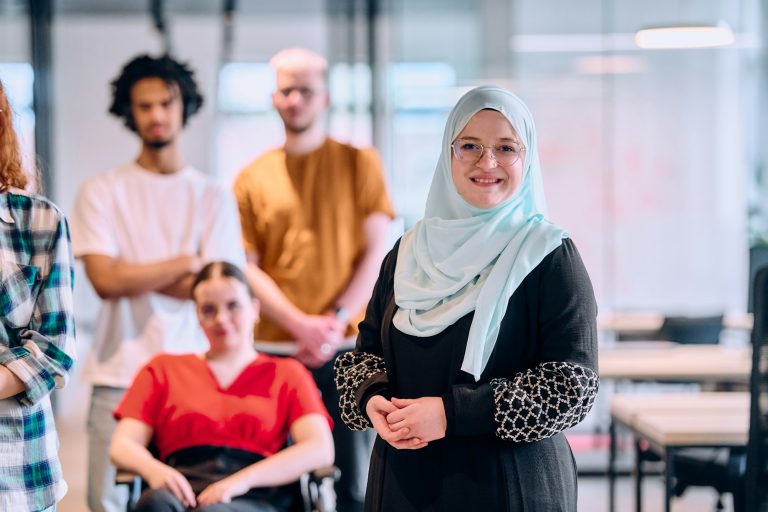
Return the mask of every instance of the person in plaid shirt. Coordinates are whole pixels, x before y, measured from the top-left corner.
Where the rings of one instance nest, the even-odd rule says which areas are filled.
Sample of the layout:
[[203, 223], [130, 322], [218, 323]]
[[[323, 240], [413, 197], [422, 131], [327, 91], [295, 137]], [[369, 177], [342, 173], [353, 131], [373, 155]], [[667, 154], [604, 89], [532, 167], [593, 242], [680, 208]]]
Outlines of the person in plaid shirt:
[[2, 84], [0, 82], [0, 287], [0, 316], [2, 320], [0, 331], [0, 511], [51, 511], [67, 491], [58, 456], [58, 442], [50, 400], [51, 390], [65, 386], [75, 355], [75, 333], [72, 296], [73, 266], [67, 221], [59, 208], [45, 198], [24, 191], [28, 181], [23, 171], [17, 138], [12, 125], [12, 112]]

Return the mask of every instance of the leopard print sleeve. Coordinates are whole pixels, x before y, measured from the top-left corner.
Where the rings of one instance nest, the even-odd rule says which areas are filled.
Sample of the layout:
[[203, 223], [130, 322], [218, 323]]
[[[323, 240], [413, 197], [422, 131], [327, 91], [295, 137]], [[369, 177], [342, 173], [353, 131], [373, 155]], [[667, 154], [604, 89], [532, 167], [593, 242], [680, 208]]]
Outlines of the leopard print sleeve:
[[591, 408], [598, 390], [599, 380], [598, 375], [593, 370], [577, 364], [562, 362], [546, 362], [511, 379], [495, 379], [491, 381], [495, 407], [494, 416], [497, 437], [514, 442], [533, 442], [550, 437], [571, 427], [582, 421]]
[[363, 384], [373, 378], [387, 374], [383, 357], [364, 352], [348, 352], [339, 356], [334, 363], [335, 382], [340, 397], [339, 401], [341, 418], [348, 427], [353, 430], [364, 430], [372, 426], [368, 418], [360, 411], [357, 400], [358, 392]]

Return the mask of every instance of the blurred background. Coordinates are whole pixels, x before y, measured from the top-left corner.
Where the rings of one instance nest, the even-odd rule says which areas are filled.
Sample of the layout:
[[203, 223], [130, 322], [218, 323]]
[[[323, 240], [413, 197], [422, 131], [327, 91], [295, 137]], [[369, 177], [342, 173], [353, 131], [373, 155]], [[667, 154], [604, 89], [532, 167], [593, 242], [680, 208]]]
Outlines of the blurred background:
[[[282, 0], [276, 3], [253, 0], [0, 0], [0, 77], [9, 89], [28, 158], [38, 160], [46, 193], [68, 213], [83, 179], [131, 160], [138, 151], [138, 140], [107, 112], [110, 82], [127, 60], [139, 53], [170, 53], [193, 66], [206, 98], [202, 113], [192, 118], [182, 140], [188, 161], [228, 185], [246, 162], [283, 140], [282, 126], [271, 107], [273, 77], [267, 61], [280, 49], [294, 45], [313, 49], [329, 58], [332, 106], [328, 120], [332, 136], [357, 144], [377, 146], [383, 156], [391, 195], [406, 230], [421, 217], [448, 112], [462, 92], [479, 84], [499, 84], [512, 90], [527, 102], [537, 123], [543, 172], [551, 220], [566, 227], [579, 248], [591, 275], [601, 312], [654, 311], [669, 315], [741, 314], [747, 311], [750, 269], [768, 258], [768, 61], [766, 57], [768, 6], [759, 0], [472, 0]], [[679, 47], [690, 43], [638, 41], [639, 29], [693, 25], [720, 31], [702, 47]], [[85, 352], [98, 301], [81, 273], [76, 289], [80, 350]], [[71, 391], [62, 406], [84, 407], [85, 391]]]

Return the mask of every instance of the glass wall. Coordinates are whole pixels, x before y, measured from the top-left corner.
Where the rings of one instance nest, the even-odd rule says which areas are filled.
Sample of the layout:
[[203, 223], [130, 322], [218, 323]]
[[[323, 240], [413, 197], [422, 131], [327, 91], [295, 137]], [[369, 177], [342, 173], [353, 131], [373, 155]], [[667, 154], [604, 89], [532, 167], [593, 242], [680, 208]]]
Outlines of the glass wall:
[[0, 78], [5, 88], [14, 112], [14, 123], [22, 145], [23, 156], [26, 161], [26, 168], [30, 170], [35, 168], [34, 147], [34, 125], [33, 94], [34, 73], [30, 61], [29, 38], [29, 22], [27, 17], [26, 2], [15, 0], [0, 0]]
[[[167, 38], [158, 34], [146, 5], [107, 0], [64, 0], [57, 2], [53, 28], [54, 172], [59, 175], [54, 196], [67, 212], [83, 179], [132, 158], [137, 149], [135, 137], [106, 113], [110, 83], [124, 62], [138, 53], [160, 53], [168, 42], [176, 56], [192, 64], [206, 96], [205, 106], [184, 131], [184, 149], [189, 162], [229, 183], [249, 160], [283, 141], [281, 123], [269, 104], [273, 78], [267, 63], [272, 55], [286, 46], [304, 46], [329, 56], [332, 102], [329, 125], [332, 136], [358, 144], [375, 144], [382, 152], [395, 205], [407, 228], [421, 217], [448, 111], [466, 88], [488, 82], [510, 87], [528, 103], [537, 121], [544, 177], [552, 220], [565, 226], [576, 241], [592, 275], [601, 309], [647, 309], [696, 314], [745, 309], [747, 296], [748, 202], [758, 211], [765, 191], [755, 186], [764, 144], [758, 135], [765, 99], [761, 20], [765, 15], [758, 0], [631, 1], [499, 0], [438, 0], [365, 2], [349, 0], [293, 0], [277, 3], [239, 2], [231, 23], [220, 12], [224, 3], [173, 1], [166, 2]], [[632, 40], [637, 28], [693, 22], [727, 22], [736, 34], [735, 44], [720, 49], [640, 50]], [[14, 83], [29, 83], [27, 21], [21, 0], [0, 0], [0, 62], [14, 64]], [[31, 121], [21, 121], [27, 144], [31, 143]], [[766, 217], [753, 214], [750, 225], [759, 227]], [[22, 98], [17, 112], [29, 113]]]
[[[386, 106], [384, 147], [397, 207], [409, 226], [422, 215], [425, 196], [438, 155], [444, 120], [451, 105], [468, 87], [486, 82], [509, 87], [527, 102], [536, 120], [551, 220], [568, 228], [591, 273], [601, 309], [650, 309], [689, 315], [745, 309], [747, 292], [747, 185], [752, 168], [755, 99], [749, 95], [759, 75], [756, 64], [760, 55], [758, 1], [637, 2], [533, 0], [464, 2], [391, 0], [388, 4]], [[642, 27], [692, 23], [727, 22], [735, 34], [735, 44], [717, 49], [642, 50], [633, 42], [634, 33]]]

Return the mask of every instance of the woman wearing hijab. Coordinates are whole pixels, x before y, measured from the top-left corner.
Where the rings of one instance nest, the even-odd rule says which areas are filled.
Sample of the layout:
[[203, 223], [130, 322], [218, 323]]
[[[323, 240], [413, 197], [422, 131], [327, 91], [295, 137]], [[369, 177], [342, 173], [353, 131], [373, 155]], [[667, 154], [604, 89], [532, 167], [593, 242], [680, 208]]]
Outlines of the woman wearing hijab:
[[385, 259], [354, 350], [338, 358], [336, 368], [344, 421], [353, 429], [375, 428], [378, 434], [372, 455], [366, 500], [367, 511], [576, 511], [576, 468], [569, 445], [561, 432], [582, 420], [591, 407], [598, 387], [596, 355], [596, 306], [590, 280], [575, 245], [563, 229], [547, 221], [534, 123], [526, 105], [512, 93], [495, 87], [479, 87], [463, 95], [448, 117], [439, 159], [427, 201], [425, 217], [404, 235]]

